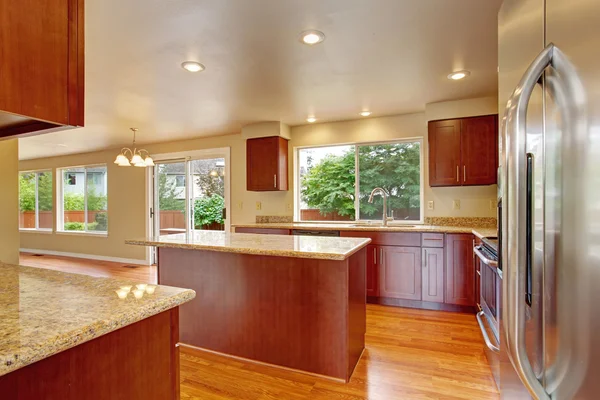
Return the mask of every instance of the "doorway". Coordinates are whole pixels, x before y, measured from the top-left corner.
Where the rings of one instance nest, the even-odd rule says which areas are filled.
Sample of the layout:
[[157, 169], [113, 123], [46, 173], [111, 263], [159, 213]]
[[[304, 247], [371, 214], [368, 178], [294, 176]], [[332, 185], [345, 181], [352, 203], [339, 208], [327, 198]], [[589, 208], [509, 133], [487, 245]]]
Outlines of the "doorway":
[[[217, 231], [228, 231], [230, 227], [230, 219], [228, 215], [230, 186], [229, 162], [230, 148], [222, 148], [181, 153], [158, 155], [154, 156], [155, 166], [151, 169], [149, 179], [151, 187], [149, 203], [150, 207], [149, 218], [150, 236], [157, 236], [179, 234], [192, 234], [196, 231], [206, 230]], [[152, 263], [156, 262], [154, 249], [150, 255]]]

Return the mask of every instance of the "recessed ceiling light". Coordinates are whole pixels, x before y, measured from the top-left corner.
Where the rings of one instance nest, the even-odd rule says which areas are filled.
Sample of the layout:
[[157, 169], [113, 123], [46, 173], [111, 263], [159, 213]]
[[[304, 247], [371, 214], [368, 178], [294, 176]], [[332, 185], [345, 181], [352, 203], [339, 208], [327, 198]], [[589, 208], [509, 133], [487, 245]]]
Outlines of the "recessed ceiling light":
[[308, 117], [306, 120], [307, 122], [312, 123], [316, 122], [317, 119], [314, 117]]
[[371, 112], [369, 111], [362, 111], [360, 114], [361, 116], [366, 117], [370, 116], [371, 114]]
[[470, 71], [464, 70], [460, 70], [462, 71], [456, 71], [448, 75], [448, 79], [455, 80], [459, 80], [469, 76], [470, 75]]
[[308, 31], [303, 31], [300, 36], [300, 41], [305, 44], [310, 45], [314, 45], [322, 42], [325, 38], [325, 36], [323, 32], [316, 30], [306, 30]]
[[181, 64], [182, 68], [183, 68], [190, 72], [194, 72], [203, 71], [205, 68], [203, 64], [193, 61], [186, 61]]

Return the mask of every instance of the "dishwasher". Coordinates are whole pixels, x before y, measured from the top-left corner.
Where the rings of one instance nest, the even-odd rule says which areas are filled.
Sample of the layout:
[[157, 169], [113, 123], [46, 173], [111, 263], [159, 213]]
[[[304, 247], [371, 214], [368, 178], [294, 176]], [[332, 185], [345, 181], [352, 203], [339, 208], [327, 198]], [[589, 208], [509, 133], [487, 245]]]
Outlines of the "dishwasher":
[[310, 236], [331, 237], [339, 237], [341, 232], [337, 231], [329, 231], [315, 230], [293, 229], [292, 231], [292, 235], [301, 236]]

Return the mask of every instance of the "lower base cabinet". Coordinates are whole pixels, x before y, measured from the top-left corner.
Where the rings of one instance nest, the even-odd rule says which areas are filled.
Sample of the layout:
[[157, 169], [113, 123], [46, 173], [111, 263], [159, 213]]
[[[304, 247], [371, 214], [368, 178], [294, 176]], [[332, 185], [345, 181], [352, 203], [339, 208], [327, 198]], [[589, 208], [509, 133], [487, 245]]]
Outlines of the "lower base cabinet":
[[423, 264], [422, 273], [422, 299], [423, 301], [444, 303], [444, 248], [423, 248], [422, 251]]
[[380, 252], [381, 256], [379, 266], [379, 295], [383, 297], [411, 300], [421, 300], [422, 294], [421, 252], [420, 247], [410, 247], [380, 246]]
[[[474, 238], [472, 234], [397, 232], [380, 232], [348, 231], [340, 230], [340, 237], [366, 237], [372, 239], [372, 244], [367, 246], [366, 293], [369, 302], [398, 306], [455, 311], [473, 311], [479, 301], [479, 279], [473, 257]], [[256, 228], [238, 228], [235, 232], [273, 234], [291, 234], [290, 229]]]
[[473, 235], [469, 234], [446, 234], [446, 263], [445, 286], [445, 303], [454, 305], [471, 306], [475, 306], [475, 272], [473, 260]]
[[379, 250], [379, 247], [374, 245], [368, 245], [367, 248], [366, 289], [366, 293], [367, 297], [379, 297], [379, 267], [377, 263]]

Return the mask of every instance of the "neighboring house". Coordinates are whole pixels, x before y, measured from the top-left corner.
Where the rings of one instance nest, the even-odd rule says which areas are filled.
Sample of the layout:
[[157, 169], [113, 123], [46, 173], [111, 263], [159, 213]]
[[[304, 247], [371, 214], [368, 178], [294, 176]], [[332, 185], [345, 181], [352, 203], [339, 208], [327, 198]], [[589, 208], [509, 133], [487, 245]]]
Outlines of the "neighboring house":
[[[166, 174], [167, 187], [175, 187], [175, 194], [177, 199], [185, 199], [185, 166], [181, 163], [174, 163], [172, 164], [162, 164], [160, 172]], [[215, 171], [222, 171], [225, 166], [224, 162], [211, 160], [199, 160], [194, 162], [195, 166], [206, 171], [193, 171], [192, 176], [193, 185], [194, 184], [192, 197], [195, 198], [202, 197], [204, 191], [200, 182], [199, 177]], [[206, 161], [206, 164], [205, 164], [200, 161]]]
[[[79, 193], [83, 194], [85, 190], [84, 177], [84, 171], [64, 171], [64, 183], [63, 187], [64, 193]], [[87, 175], [87, 185], [88, 191], [94, 190], [95, 193], [99, 195], [107, 193], [107, 186], [106, 171], [92, 171], [88, 170]]]

